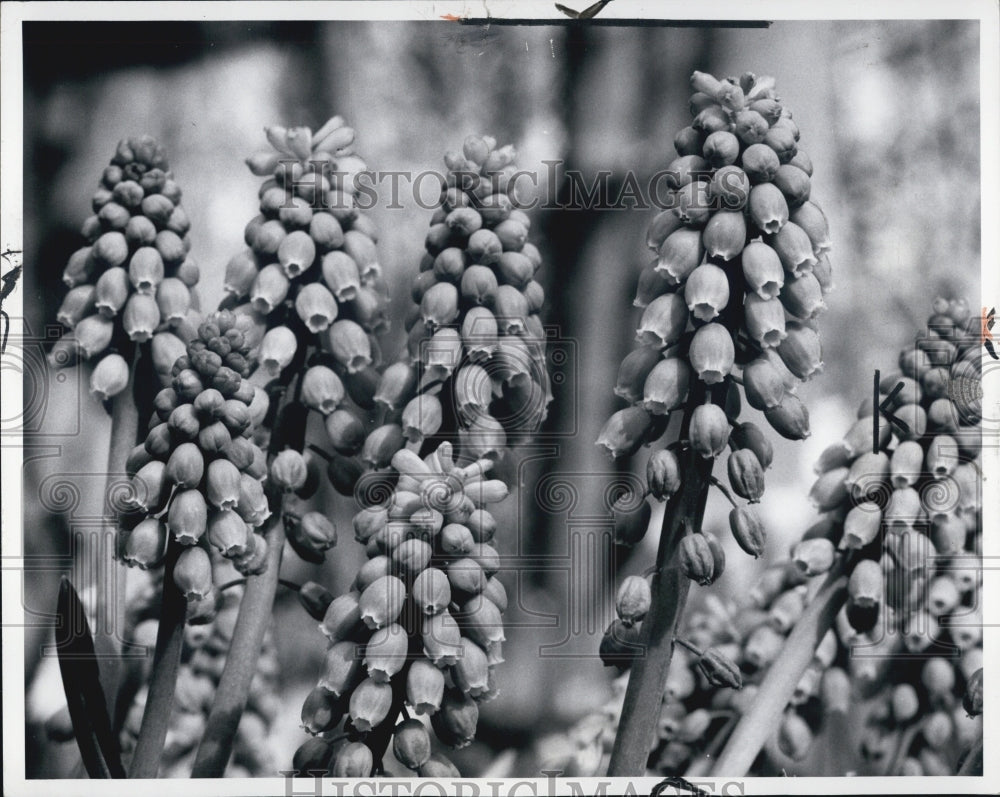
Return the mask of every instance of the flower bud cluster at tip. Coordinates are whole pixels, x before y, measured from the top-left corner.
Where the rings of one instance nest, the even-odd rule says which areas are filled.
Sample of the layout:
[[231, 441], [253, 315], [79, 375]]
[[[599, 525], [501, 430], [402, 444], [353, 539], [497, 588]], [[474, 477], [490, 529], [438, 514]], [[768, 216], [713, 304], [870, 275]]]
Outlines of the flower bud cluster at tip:
[[[195, 751], [201, 740], [223, 670], [233, 634], [243, 590], [238, 586], [219, 593], [216, 611], [191, 621], [185, 628], [172, 712], [160, 763], [160, 775], [164, 777], [190, 777]], [[225, 772], [226, 777], [268, 776], [280, 768], [274, 756], [274, 740], [271, 736], [272, 726], [282, 708], [278, 692], [280, 677], [277, 651], [272, 626], [266, 631], [243, 713], [234, 739], [233, 756]], [[161, 572], [149, 572], [150, 577], [128, 602], [126, 620], [129, 642], [154, 649], [157, 634]], [[142, 684], [127, 711], [120, 738], [121, 747], [126, 760], [135, 747], [146, 702], [153, 661], [151, 654], [143, 663]]]
[[[652, 220], [646, 241], [658, 256], [640, 275], [635, 305], [644, 309], [635, 334], [639, 345], [621, 363], [614, 391], [627, 405], [609, 418], [596, 441], [613, 459], [626, 458], [661, 439], [673, 414], [687, 412], [685, 439], [652, 453], [647, 463], [646, 495], [665, 502], [682, 487], [681, 450], [686, 447], [708, 460], [728, 452], [726, 466], [731, 500], [745, 499], [730, 512], [730, 528], [741, 549], [756, 559], [765, 551], [765, 530], [752, 505], [761, 500], [774, 447], [759, 424], [739, 419], [743, 398], [782, 437], [801, 440], [809, 435], [808, 410], [795, 394], [798, 384], [820, 372], [822, 365], [816, 317], [824, 308], [824, 295], [829, 289], [829, 235], [824, 214], [810, 199], [811, 161], [798, 146], [799, 133], [789, 110], [776, 97], [773, 79], [749, 74], [721, 81], [698, 71], [693, 77], [692, 123], [674, 138], [678, 156], [665, 171], [672, 191], [670, 205]], [[722, 575], [726, 560], [717, 537], [694, 530], [680, 544], [679, 559], [685, 575], [702, 585], [711, 584]], [[645, 534], [651, 512], [647, 502], [631, 492], [614, 504], [615, 541], [624, 545], [635, 545]]]
[[[490, 477], [491, 459], [456, 462], [451, 443], [445, 442], [423, 459], [405, 447], [394, 454], [390, 466], [399, 479], [390, 496], [359, 510], [353, 521], [356, 541], [365, 545], [368, 560], [359, 570], [349, 592], [316, 604], [314, 613], [329, 644], [322, 676], [302, 708], [302, 728], [324, 742], [308, 742], [299, 749], [323, 758], [336, 770], [367, 778], [374, 764], [368, 736], [387, 719], [399, 691], [416, 717], [394, 725], [393, 752], [399, 762], [420, 774], [444, 773], [447, 760], [432, 753], [428, 722], [440, 742], [455, 749], [469, 744], [475, 735], [479, 704], [497, 696], [495, 668], [502, 661], [503, 613], [508, 605], [505, 588], [497, 577], [501, 558], [494, 544], [497, 523], [489, 508], [509, 495], [506, 483]], [[347, 732], [349, 744], [335, 748], [333, 738]]]
[[85, 360], [95, 363], [90, 378], [90, 391], [101, 400], [111, 399], [127, 387], [131, 364], [119, 350], [127, 339], [140, 344], [151, 340], [155, 359], [162, 362], [164, 350], [174, 353], [170, 363], [194, 335], [200, 319], [198, 294], [199, 267], [191, 257], [190, 221], [181, 203], [181, 191], [169, 169], [163, 147], [148, 135], [120, 141], [91, 202], [93, 214], [84, 221], [80, 231], [87, 244], [72, 253], [62, 275], [68, 291], [57, 313], [57, 319], [68, 331], [57, 340], [46, 358], [52, 368], [72, 367]]
[[125, 463], [131, 486], [119, 522], [118, 555], [126, 564], [148, 570], [162, 567], [170, 536], [183, 547], [173, 569], [174, 582], [189, 601], [189, 611], [213, 600], [212, 550], [230, 561], [244, 574], [264, 572], [267, 549], [265, 538], [258, 532], [271, 513], [264, 483], [269, 473], [264, 452], [253, 438], [269, 407], [268, 394], [248, 380], [252, 367], [249, 339], [253, 328], [247, 317], [220, 310], [203, 322], [181, 356], [172, 364], [170, 384], [154, 396], [154, 409], [145, 441], [133, 449]]
[[315, 133], [307, 127], [270, 126], [264, 130], [272, 149], [251, 155], [246, 163], [254, 175], [266, 178], [258, 190], [260, 213], [245, 226], [245, 249], [232, 257], [225, 268], [224, 285], [228, 303], [256, 320], [262, 335], [257, 356], [263, 370], [275, 378], [294, 360], [297, 349], [315, 335], [315, 346], [327, 352], [341, 373], [357, 379], [379, 361], [377, 335], [389, 330], [387, 291], [377, 253], [378, 228], [357, 208], [357, 176], [368, 167], [354, 151], [355, 132], [339, 117], [333, 117]]
[[404, 361], [417, 369], [419, 376], [404, 433], [414, 446], [436, 432], [441, 423], [437, 396], [452, 394], [462, 453], [472, 459], [485, 456], [499, 458], [506, 447], [531, 437], [545, 419], [552, 396], [546, 356], [546, 333], [539, 316], [544, 302], [544, 290], [536, 278], [543, 262], [537, 247], [527, 240], [532, 220], [516, 206], [512, 179], [517, 173], [513, 146], [498, 146], [492, 137], [469, 136], [460, 151], [444, 156], [448, 171], [439, 209], [435, 213], [425, 240], [425, 252], [411, 290], [414, 305], [407, 319], [408, 341]]
[[[656, 739], [651, 741], [651, 758], [662, 776], [682, 774], [724, 729], [723, 717], [745, 714], [770, 667], [781, 661], [783, 644], [808, 606], [809, 588], [822, 580], [839, 556], [851, 556], [846, 603], [820, 642], [784, 710], [774, 741], [767, 744], [760, 774], [782, 767], [809, 776], [818, 757], [836, 749], [836, 774], [881, 774], [893, 756], [895, 740], [907, 740], [893, 774], [955, 774], [964, 753], [982, 731], [983, 687], [981, 543], [982, 505], [980, 394], [974, 387], [961, 396], [937, 393], [943, 376], [928, 376], [936, 369], [946, 369], [952, 377], [978, 381], [981, 358], [977, 321], [963, 300], [936, 300], [926, 330], [900, 354], [900, 371], [882, 379], [880, 404], [902, 380], [903, 386], [887, 407], [909, 425], [907, 432], [880, 418], [877, 453], [872, 451], [874, 426], [870, 401], [860, 407], [856, 424], [821, 454], [811, 497], [822, 515], [792, 548], [788, 559], [770, 566], [756, 580], [743, 603], [727, 602], [710, 593], [686, 618], [680, 637], [704, 654], [699, 660], [688, 648], [675, 648]], [[644, 607], [644, 591], [632, 575], [624, 580], [618, 594], [619, 617], [602, 647], [607, 662], [628, 668], [637, 649], [621, 645], [638, 640], [635, 606]], [[711, 650], [723, 657], [722, 673], [735, 669], [744, 688], [737, 693], [702, 670], [691, 675], [692, 661], [704, 662]], [[681, 730], [692, 714], [706, 710], [716, 717], [709, 733], [690, 741]], [[609, 712], [601, 733], [609, 753], [621, 701]], [[859, 716], [860, 733], [849, 741], [835, 718]], [[670, 482], [671, 471], [657, 456], [653, 491]], [[709, 550], [691, 551], [690, 568], [711, 569]], [[733, 527], [737, 542], [751, 553], [756, 535]], [[941, 410], [942, 398], [954, 406]]]

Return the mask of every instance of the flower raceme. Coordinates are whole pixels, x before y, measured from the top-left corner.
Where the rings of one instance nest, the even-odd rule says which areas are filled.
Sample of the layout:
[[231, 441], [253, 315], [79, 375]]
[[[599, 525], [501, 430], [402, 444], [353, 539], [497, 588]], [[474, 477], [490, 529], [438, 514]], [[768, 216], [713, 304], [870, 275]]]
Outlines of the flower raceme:
[[90, 390], [101, 400], [111, 399], [127, 387], [131, 364], [120, 352], [128, 339], [138, 344], [151, 341], [154, 352], [165, 350], [172, 352], [171, 363], [195, 334], [199, 322], [197, 286], [200, 268], [188, 254], [191, 246], [189, 218], [180, 203], [182, 192], [170, 171], [163, 148], [149, 136], [121, 140], [91, 200], [93, 214], [82, 223], [81, 233], [87, 244], [72, 254], [63, 272], [63, 281], [69, 289], [57, 313], [57, 320], [68, 330], [54, 345], [47, 358], [53, 368], [71, 367], [84, 360], [95, 363], [90, 378]]
[[452, 747], [465, 747], [475, 735], [479, 703], [496, 695], [495, 667], [501, 662], [506, 592], [497, 577], [501, 559], [493, 541], [498, 527], [489, 507], [508, 496], [508, 484], [489, 475], [515, 443], [528, 439], [545, 418], [550, 395], [543, 329], [539, 316], [545, 292], [534, 278], [542, 262], [537, 249], [526, 241], [531, 220], [513, 207], [506, 183], [515, 172], [513, 147], [497, 147], [493, 138], [470, 136], [459, 153], [447, 154], [448, 184], [425, 241], [426, 253], [413, 283], [406, 351], [372, 382], [371, 404], [384, 423], [366, 436], [357, 416], [336, 407], [343, 390], [330, 371], [307, 372], [309, 405], [327, 413], [327, 431], [339, 457], [358, 457], [369, 470], [387, 472], [395, 481], [390, 501], [364, 502], [354, 520], [355, 535], [370, 559], [359, 571], [351, 591], [332, 600], [322, 617], [322, 629], [330, 641], [326, 671], [313, 695], [322, 695], [330, 707], [328, 723], [306, 720], [311, 708], [303, 707], [303, 725], [311, 734], [335, 728], [342, 715], [351, 743], [339, 751], [327, 750], [335, 768], [367, 776], [384, 750], [376, 739], [388, 730], [397, 761], [426, 777], [458, 774], [450, 762], [432, 752], [427, 726], [415, 718], [396, 724], [404, 700], [417, 715], [427, 715], [438, 741]]
[[[728, 450], [727, 471], [733, 494], [755, 504], [764, 493], [764, 473], [772, 461], [771, 445], [757, 423], [739, 421], [741, 385], [745, 399], [784, 438], [801, 439], [809, 435], [808, 411], [795, 394], [796, 385], [822, 372], [822, 357], [816, 322], [831, 284], [827, 253], [831, 246], [825, 216], [810, 194], [811, 160], [799, 146], [799, 131], [790, 111], [776, 98], [773, 79], [745, 74], [739, 79], [720, 80], [698, 71], [692, 76], [691, 123], [675, 136], [676, 157], [666, 172], [671, 191], [668, 206], [650, 222], [646, 242], [657, 258], [643, 269], [634, 305], [643, 309], [635, 337], [639, 345], [622, 362], [614, 391], [627, 405], [610, 417], [596, 442], [614, 458], [629, 457], [664, 434], [672, 413], [683, 413], [682, 437], [649, 459], [647, 494], [664, 501], [681, 487], [680, 454], [686, 448], [709, 460]], [[757, 557], [763, 549], [763, 528], [750, 507], [738, 507], [731, 524], [740, 546]], [[706, 583], [720, 576], [723, 560], [711, 554], [706, 539], [686, 542], [690, 572]], [[618, 541], [633, 545], [641, 535], [632, 528], [649, 516], [645, 502], [635, 502], [629, 519], [615, 511]]]
[[144, 569], [159, 567], [164, 559], [168, 535], [184, 546], [174, 568], [174, 581], [192, 604], [213, 599], [211, 548], [245, 573], [260, 572], [265, 564], [266, 543], [257, 530], [271, 514], [263, 483], [267, 475], [266, 455], [252, 439], [255, 427], [261, 423], [270, 403], [266, 392], [247, 381], [250, 371], [249, 318], [221, 310], [204, 321], [183, 355], [173, 363], [171, 384], [154, 397], [154, 412], [145, 441], [130, 453], [125, 468], [131, 478], [130, 512], [123, 513], [119, 544], [120, 554], [126, 563]]
[[[479, 703], [496, 696], [495, 667], [503, 660], [501, 646], [504, 637], [501, 617], [507, 606], [506, 591], [498, 579], [499, 557], [493, 545], [496, 523], [489, 509], [509, 493], [504, 482], [489, 478], [493, 463], [485, 458], [460, 466], [454, 462], [451, 444], [446, 442], [424, 458], [405, 448], [396, 452], [390, 464], [399, 481], [386, 502], [360, 509], [354, 519], [355, 538], [364, 545], [369, 559], [358, 572], [351, 591], [333, 600], [318, 617], [329, 644], [323, 676], [303, 707], [303, 727], [311, 734], [330, 734], [341, 722], [349, 737], [365, 743], [369, 734], [387, 721], [392, 721], [393, 751], [399, 762], [425, 776], [424, 767], [431, 759], [431, 740], [426, 725], [415, 718], [395, 723], [403, 699], [418, 716], [429, 716], [437, 739], [451, 747], [463, 747], [474, 738]], [[355, 774], [369, 776], [374, 759], [370, 747], [366, 756], [354, 747], [325, 750], [337, 767], [360, 755], [368, 769]]]
[[[982, 534], [981, 413], [977, 398], [967, 401], [937, 394], [935, 368], [978, 381], [980, 357], [977, 323], [964, 302], [937, 299], [925, 332], [899, 354], [899, 368], [882, 380], [880, 402], [901, 383], [888, 411], [924, 421], [905, 430], [879, 418], [878, 451], [872, 451], [874, 422], [869, 401], [859, 407], [857, 423], [821, 453], [810, 497], [821, 514], [783, 560], [763, 572], [740, 605], [709, 596], [685, 618], [681, 644], [719, 653], [735, 666], [744, 686], [740, 693], [684, 671], [691, 659], [681, 650], [683, 663], [672, 662], [652, 756], [662, 776], [681, 774], [705, 751], [723, 742], [730, 726], [724, 718], [745, 714], [763, 677], [782, 660], [784, 642], [808, 606], [814, 579], [822, 579], [838, 558], [847, 557], [846, 602], [814, 650], [812, 660], [800, 678], [774, 735], [753, 773], [818, 774], [825, 759], [829, 774], [954, 774], [982, 730], [981, 538]], [[760, 553], [761, 533], [739, 508], [730, 517], [735, 539], [749, 553]], [[624, 580], [619, 595], [621, 620], [634, 616], [635, 575]], [[707, 733], [690, 740], [681, 729], [701, 710], [713, 713]], [[842, 719], [856, 714], [861, 731], [852, 744], [842, 739]], [[690, 562], [711, 569], [708, 548]], [[608, 714], [603, 738], [612, 736], [614, 715]], [[652, 470], [665, 470], [659, 451]]]

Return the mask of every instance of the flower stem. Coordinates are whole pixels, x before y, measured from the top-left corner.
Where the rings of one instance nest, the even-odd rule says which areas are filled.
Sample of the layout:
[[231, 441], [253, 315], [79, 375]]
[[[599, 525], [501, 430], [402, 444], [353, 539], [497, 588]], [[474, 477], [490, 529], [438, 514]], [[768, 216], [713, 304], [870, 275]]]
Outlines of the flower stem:
[[653, 576], [651, 608], [643, 622], [639, 643], [645, 651], [633, 662], [619, 725], [608, 770], [610, 776], [642, 776], [646, 770], [650, 740], [653, 736], [672, 655], [676, 628], [682, 615], [690, 583], [675, 561], [678, 545], [688, 528], [696, 531], [700, 529], [707, 499], [713, 460], [704, 458], [689, 448], [682, 453], [681, 472], [685, 475], [682, 486], [667, 503], [658, 548], [656, 570]]
[[150, 684], [139, 734], [129, 771], [129, 778], [156, 778], [171, 714], [182, 649], [187, 606], [186, 599], [174, 583], [173, 570], [182, 546], [171, 538], [168, 547], [163, 580], [162, 603]]
[[983, 761], [984, 741], [981, 734], [972, 745], [961, 766], [956, 774], [964, 776], [982, 776], [983, 772]]
[[713, 771], [713, 776], [741, 777], [746, 774], [766, 742], [774, 732], [802, 674], [812, 660], [818, 645], [831, 626], [846, 597], [848, 558], [840, 556], [834, 566], [788, 637], [774, 664], [769, 669], [749, 710], [740, 720], [719, 757]]
[[280, 511], [273, 516], [265, 533], [267, 545], [267, 566], [264, 573], [248, 577], [225, 666], [197, 753], [192, 773], [193, 778], [221, 777], [229, 761], [238, 725], [245, 708], [263, 639], [272, 615], [273, 603], [278, 582], [284, 539], [284, 525]]

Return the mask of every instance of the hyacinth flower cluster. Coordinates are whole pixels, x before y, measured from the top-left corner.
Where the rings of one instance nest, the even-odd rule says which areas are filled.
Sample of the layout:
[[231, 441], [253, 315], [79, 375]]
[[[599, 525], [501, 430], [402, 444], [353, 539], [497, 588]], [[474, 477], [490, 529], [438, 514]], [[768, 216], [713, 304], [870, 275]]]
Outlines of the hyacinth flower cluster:
[[[434, 754], [425, 716], [441, 744], [455, 748], [465, 747], [475, 736], [479, 704], [497, 696], [495, 666], [502, 661], [503, 626], [501, 616], [507, 605], [506, 590], [496, 576], [501, 562], [492, 542], [498, 525], [489, 508], [509, 495], [506, 483], [489, 477], [494, 462], [484, 458], [459, 467], [453, 458], [453, 446], [446, 440], [423, 459], [404, 447], [393, 456], [392, 467], [399, 480], [389, 500], [360, 510], [354, 518], [355, 538], [366, 547], [368, 560], [357, 573], [351, 591], [313, 608], [329, 644], [322, 676], [302, 707], [302, 727], [315, 737], [301, 746], [295, 769], [329, 771], [336, 777], [367, 777], [378, 767], [389, 735], [396, 760], [424, 777], [458, 775], [445, 756]], [[415, 716], [398, 719], [407, 706]]]
[[355, 131], [336, 115], [314, 133], [307, 127], [269, 127], [264, 130], [273, 149], [259, 152], [246, 159], [252, 174], [266, 178], [259, 188], [259, 212], [244, 229], [246, 248], [231, 259], [224, 270], [225, 306], [241, 306], [266, 326], [258, 357], [261, 367], [274, 379], [293, 361], [298, 346], [312, 339], [314, 347], [324, 349], [346, 375], [351, 393], [363, 393], [377, 377], [370, 366], [378, 359], [377, 344], [370, 336], [387, 330], [386, 297], [375, 245], [378, 235], [375, 225], [357, 209], [357, 176], [368, 167], [354, 152]]
[[412, 290], [415, 306], [407, 319], [408, 343], [402, 358], [385, 369], [375, 395], [387, 432], [368, 465], [388, 469], [395, 483], [388, 498], [361, 490], [363, 507], [354, 520], [356, 539], [365, 545], [369, 560], [359, 571], [352, 592], [315, 607], [330, 644], [324, 675], [303, 706], [303, 727], [316, 737], [301, 745], [295, 769], [330, 771], [336, 776], [366, 776], [380, 769], [391, 736], [395, 759], [422, 776], [458, 775], [448, 758], [433, 752], [427, 726], [414, 716], [396, 722], [406, 704], [418, 715], [428, 715], [438, 741], [456, 749], [470, 743], [475, 734], [479, 703], [496, 695], [494, 667], [500, 662], [506, 592], [497, 577], [501, 558], [493, 543], [497, 523], [488, 506], [508, 496], [509, 484], [490, 473], [516, 443], [528, 439], [544, 419], [551, 397], [539, 311], [545, 296], [534, 276], [541, 262], [537, 249], [526, 240], [531, 221], [513, 206], [507, 183], [516, 170], [512, 147], [497, 148], [493, 138], [470, 136], [461, 153], [447, 154], [448, 181], [425, 243], [426, 252]]
[[145, 440], [133, 449], [125, 465], [132, 484], [128, 511], [120, 516], [119, 555], [126, 564], [146, 570], [163, 566], [169, 538], [182, 546], [173, 570], [174, 583], [189, 602], [191, 612], [209, 610], [214, 600], [211, 549], [230, 560], [242, 573], [260, 572], [266, 561], [266, 541], [258, 532], [271, 513], [264, 483], [269, 471], [266, 454], [253, 440], [254, 431], [268, 413], [269, 396], [249, 381], [256, 330], [250, 317], [220, 310], [199, 325], [197, 335], [173, 364], [171, 386], [163, 388], [154, 398], [154, 411]]
[[527, 240], [531, 225], [530, 217], [517, 207], [512, 179], [517, 172], [515, 149], [510, 145], [498, 147], [492, 137], [469, 136], [460, 151], [446, 154], [447, 184], [425, 240], [425, 251], [411, 289], [414, 305], [407, 317], [407, 361], [418, 368], [418, 404], [411, 404], [403, 428], [408, 441], [416, 445], [442, 427], [457, 428], [462, 453], [470, 457], [497, 456], [504, 448], [529, 438], [545, 419], [552, 396], [546, 360], [545, 333], [539, 314], [544, 302], [544, 290], [535, 277], [543, 262], [537, 247]]
[[[707, 596], [701, 608], [688, 614], [678, 636], [686, 660], [696, 662], [696, 679], [675, 658], [670, 666], [656, 738], [651, 743], [650, 765], [663, 775], [703, 775], [718, 760], [716, 774], [729, 773], [737, 758], [751, 774], [848, 775], [945, 775], [960, 772], [970, 750], [982, 736], [981, 437], [978, 391], [980, 360], [977, 318], [971, 318], [966, 302], [937, 299], [926, 332], [900, 353], [899, 370], [882, 380], [880, 402], [905, 428], [880, 411], [877, 427], [871, 398], [860, 405], [858, 418], [842, 439], [823, 450], [810, 496], [822, 515], [791, 549], [788, 559], [764, 570], [740, 605]], [[822, 594], [820, 581], [841, 567], [845, 583], [825, 625], [810, 625], [808, 635], [792, 638]], [[711, 679], [701, 663], [710, 650], [721, 654], [743, 687], [738, 693]], [[741, 728], [734, 721], [743, 716], [757, 744], [744, 756], [726, 756]], [[784, 684], [773, 725], [762, 724], [759, 701], [774, 701], [770, 682]], [[930, 375], [936, 368], [974, 384], [960, 395], [938, 392], [944, 374]], [[808, 640], [804, 658], [796, 655], [803, 639]], [[690, 739], [690, 722], [703, 730]], [[793, 659], [805, 663], [797, 669], [787, 663]]]
[[190, 257], [190, 220], [180, 203], [182, 192], [170, 171], [163, 148], [149, 135], [120, 141], [91, 201], [93, 212], [83, 223], [80, 231], [87, 244], [71, 254], [62, 276], [69, 290], [58, 311], [57, 319], [68, 331], [57, 340], [47, 357], [52, 368], [72, 367], [83, 361], [93, 362], [89, 388], [102, 401], [122, 393], [128, 383], [132, 364], [128, 345], [152, 341], [153, 348], [177, 348], [172, 329], [188, 340], [197, 324], [197, 286], [200, 268]]
[[[765, 547], [764, 527], [751, 505], [761, 499], [774, 452], [764, 430], [752, 421], [740, 421], [743, 400], [762, 413], [768, 425], [785, 439], [800, 440], [809, 435], [808, 411], [796, 394], [797, 386], [823, 370], [817, 320], [830, 287], [829, 234], [824, 213], [811, 199], [812, 162], [798, 144], [799, 129], [774, 91], [774, 79], [749, 74], [720, 81], [704, 72], [692, 74], [691, 123], [674, 137], [677, 156], [664, 172], [671, 191], [668, 204], [651, 222], [646, 241], [657, 257], [641, 271], [634, 305], [644, 309], [636, 331], [639, 345], [621, 364], [614, 393], [629, 405], [613, 414], [596, 441], [613, 459], [627, 458], [674, 428], [675, 440], [648, 458], [646, 495], [627, 492], [614, 505], [615, 543], [634, 546], [645, 535], [652, 512], [646, 496], [668, 502], [656, 568], [660, 574], [675, 559], [688, 580], [708, 586], [722, 575], [726, 563], [720, 539], [700, 526], [710, 483], [719, 486], [733, 505], [729, 526], [741, 548], [756, 559]], [[621, 586], [628, 594], [618, 596], [618, 619], [608, 628], [601, 647], [606, 663], [619, 663], [650, 641], [642, 626], [647, 609], [657, 599], [656, 585], [636, 576]], [[611, 774], [634, 774], [639, 762], [635, 752], [614, 761]], [[728, 488], [712, 474], [713, 464], [727, 450]], [[622, 738], [619, 746], [635, 748], [647, 731], [629, 723], [630, 739]], [[642, 674], [626, 707], [637, 706]], [[655, 633], [673, 651], [662, 626]], [[642, 726], [653, 723], [645, 711]]]
[[[800, 440], [809, 434], [808, 411], [795, 394], [797, 385], [822, 371], [816, 319], [825, 307], [823, 295], [829, 288], [829, 236], [824, 214], [810, 198], [811, 161], [798, 144], [798, 130], [788, 110], [777, 100], [770, 77], [720, 81], [703, 73], [694, 73], [691, 108], [696, 118], [674, 138], [678, 156], [666, 170], [674, 188], [670, 205], [652, 221], [647, 241], [658, 257], [641, 272], [635, 305], [644, 309], [636, 334], [640, 345], [622, 362], [614, 393], [630, 405], [612, 415], [597, 441], [613, 458], [628, 457], [663, 435], [672, 413], [687, 408], [684, 445], [706, 459], [720, 456], [728, 446], [727, 471], [731, 490], [751, 503], [759, 501], [764, 491], [764, 472], [772, 463], [772, 446], [758, 423], [739, 421], [741, 395], [783, 437]], [[660, 501], [676, 493], [682, 481], [676, 445], [652, 454], [647, 467], [648, 492]], [[688, 571], [701, 584], [718, 578], [719, 547], [703, 534], [684, 544]], [[763, 529], [749, 507], [734, 507], [730, 524], [742, 548], [755, 557], [763, 550]], [[628, 495], [617, 523], [618, 542], [634, 545], [645, 532], [650, 508]]]

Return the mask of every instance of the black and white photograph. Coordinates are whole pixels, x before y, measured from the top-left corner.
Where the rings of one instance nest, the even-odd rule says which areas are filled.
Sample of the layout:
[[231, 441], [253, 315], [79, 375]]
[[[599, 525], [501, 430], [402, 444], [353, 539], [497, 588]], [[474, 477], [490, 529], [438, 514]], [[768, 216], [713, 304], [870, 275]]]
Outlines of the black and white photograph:
[[141, 779], [151, 795], [400, 795], [997, 793], [1000, 769], [984, 752], [997, 737], [998, 516], [1000, 465], [1000, 123], [1000, 7], [996, 2], [827, 4], [706, 2], [463, 2], [3, 3], [2, 13], [2, 314], [3, 782], [9, 795], [126, 793], [90, 780]]

